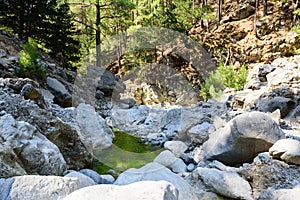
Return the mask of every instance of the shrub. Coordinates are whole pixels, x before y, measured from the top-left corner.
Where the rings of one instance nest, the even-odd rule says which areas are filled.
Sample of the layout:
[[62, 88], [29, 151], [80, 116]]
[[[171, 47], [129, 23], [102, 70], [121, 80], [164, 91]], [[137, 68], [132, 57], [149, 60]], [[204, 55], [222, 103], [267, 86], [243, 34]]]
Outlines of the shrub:
[[37, 44], [34, 39], [30, 38], [28, 38], [28, 43], [25, 43], [21, 45], [23, 49], [19, 54], [20, 58], [20, 62], [19, 60], [20, 66], [19, 75], [26, 77], [35, 77], [43, 79], [47, 78], [46, 77], [46, 73], [45, 69], [40, 61], [41, 52], [38, 49]]
[[220, 63], [216, 71], [211, 74], [200, 91], [200, 96], [204, 98], [206, 100], [210, 98], [212, 98], [219, 99], [224, 89], [228, 87], [229, 88], [234, 88], [236, 92], [237, 91], [242, 90], [247, 78], [248, 72], [245, 65], [242, 66], [239, 70], [235, 70], [232, 65], [226, 66], [224, 66], [224, 63]]
[[[297, 34], [299, 37], [300, 33], [300, 23], [298, 20], [294, 26], [293, 26], [291, 30]], [[300, 9], [296, 9], [293, 13], [297, 19], [298, 17], [299, 19], [300, 13]], [[299, 55], [300, 53], [300, 48], [298, 48], [294, 47], [293, 50], [294, 48], [294, 53]]]

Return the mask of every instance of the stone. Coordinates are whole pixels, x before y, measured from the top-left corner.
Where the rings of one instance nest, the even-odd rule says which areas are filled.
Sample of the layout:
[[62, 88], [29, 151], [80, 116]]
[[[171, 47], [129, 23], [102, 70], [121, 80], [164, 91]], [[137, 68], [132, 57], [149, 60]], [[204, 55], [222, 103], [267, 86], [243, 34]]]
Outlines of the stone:
[[92, 179], [95, 183], [100, 184], [103, 182], [101, 175], [96, 172], [96, 171], [89, 169], [81, 169], [79, 172], [85, 175], [86, 176], [87, 176]]
[[265, 77], [267, 77], [268, 85], [269, 88], [274, 88], [283, 84], [289, 84], [293, 78], [294, 76], [294, 72], [292, 70], [288, 70], [280, 68], [270, 73]]
[[164, 147], [169, 150], [177, 157], [178, 157], [188, 149], [188, 147], [184, 142], [180, 141], [168, 141], [164, 143]]
[[[17, 176], [26, 175], [27, 173], [25, 170], [21, 160], [18, 157], [18, 156], [12, 149], [8, 142], [4, 141], [1, 137], [0, 142], [1, 142], [0, 149], [0, 178], [8, 178], [13, 176]], [[0, 131], [1, 133], [1, 129]]]
[[106, 174], [104, 175], [100, 175], [102, 180], [101, 184], [113, 184], [115, 182], [115, 178], [111, 175], [110, 174]]
[[[262, 191], [272, 187], [275, 189], [289, 188], [293, 188], [296, 184], [300, 183], [300, 170], [299, 166], [293, 165], [289, 165], [284, 162], [275, 159], [271, 159], [269, 153], [265, 152], [266, 153], [260, 153], [254, 160], [251, 164], [245, 165], [240, 169], [238, 173], [245, 179], [249, 181], [253, 189], [253, 196], [256, 200], [261, 195]], [[272, 199], [271, 197], [267, 200]]]
[[292, 139], [280, 139], [282, 140], [278, 140], [269, 150], [270, 155], [274, 157], [275, 158], [279, 158], [287, 163], [296, 164], [296, 165], [300, 165], [300, 141]]
[[53, 102], [63, 107], [71, 107], [72, 105], [72, 96], [63, 84], [56, 79], [55, 78], [47, 77], [46, 83], [49, 90], [55, 97], [53, 100], [55, 101]]
[[46, 107], [42, 108], [38, 106], [32, 101], [25, 100], [18, 94], [13, 94], [10, 92], [0, 92], [0, 110], [8, 114], [10, 114], [18, 121], [24, 121], [36, 127], [37, 130], [58, 147], [66, 162], [69, 168], [76, 170], [84, 168], [88, 166], [92, 163], [92, 155], [87, 149], [83, 142], [83, 138], [81, 134], [74, 118], [74, 113], [72, 108], [65, 109], [55, 104], [46, 104]]
[[[124, 92], [126, 88], [125, 84], [122, 81], [122, 80], [117, 77], [117, 76], [106, 70], [104, 70], [98, 74], [100, 75], [99, 80], [97, 86], [97, 90], [99, 90], [103, 92], [104, 94], [104, 96], [108, 97], [115, 96], [115, 94], [118, 94]], [[114, 95], [112, 94], [115, 93]]]
[[245, 113], [237, 116], [228, 122], [225, 127], [211, 134], [209, 140], [203, 144], [203, 149], [205, 153], [205, 158], [209, 160], [217, 160], [227, 165], [233, 165], [251, 162], [255, 156], [262, 152], [268, 151], [269, 149], [277, 140], [285, 138], [285, 134], [279, 127], [276, 122], [267, 115], [263, 113], [259, 112], [252, 112], [248, 113]]
[[242, 199], [249, 200], [253, 199], [251, 195], [252, 194], [252, 190], [250, 184], [236, 173], [232, 172], [224, 172], [216, 169], [204, 168], [200, 167], [196, 169], [198, 172], [205, 185], [214, 192], [223, 196], [236, 199]]
[[101, 150], [109, 147], [112, 145], [112, 141], [114, 137], [114, 135], [111, 129], [109, 128], [104, 119], [95, 112], [95, 108], [88, 104], [84, 104], [82, 103], [78, 105], [78, 106], [75, 110], [75, 117], [80, 129], [81, 136], [84, 138], [83, 141], [85, 145], [90, 151], [90, 152], [95, 151]]
[[178, 200], [187, 200], [185, 199], [194, 200], [198, 200], [197, 196], [194, 192], [192, 187], [182, 178], [175, 174], [165, 167], [164, 166], [154, 162], [146, 165], [139, 169], [130, 169], [120, 174], [115, 183], [113, 184], [118, 185], [125, 185], [140, 181], [158, 181], [162, 180], [170, 182], [172, 184], [178, 189], [179, 193]]
[[9, 195], [9, 199], [19, 200], [28, 199], [34, 200], [49, 199], [61, 199], [79, 188], [79, 180], [72, 178], [61, 177], [55, 176], [43, 176], [31, 175], [27, 175], [23, 176], [13, 177], [14, 181], [11, 185], [11, 187]]
[[78, 190], [72, 193], [62, 200], [80, 200], [84, 199], [89, 200], [97, 199], [106, 200], [116, 200], [129, 199], [136, 200], [140, 199], [147, 200], [178, 200], [178, 191], [172, 184], [165, 181], [142, 181], [134, 183], [127, 185], [122, 186], [112, 185], [100, 185], [88, 187]]
[[26, 99], [30, 99], [34, 101], [41, 107], [43, 107], [45, 102], [40, 90], [37, 88], [36, 88], [32, 85], [28, 83], [24, 85], [21, 90], [20, 95], [22, 96]]
[[186, 166], [184, 162], [180, 159], [175, 156], [171, 151], [167, 150], [166, 150], [162, 152], [154, 159], [154, 162], [156, 162], [170, 169], [174, 172], [176, 173], [183, 172], [186, 170]]
[[79, 183], [79, 188], [87, 187], [89, 186], [96, 185], [95, 181], [88, 176], [84, 175], [83, 173], [77, 172], [73, 170], [70, 170], [70, 172], [63, 176], [65, 177], [74, 178], [78, 179]]
[[6, 178], [0, 178], [0, 199], [4, 200], [9, 199], [10, 199], [9, 194], [11, 190], [12, 184], [13, 184], [15, 179], [14, 178], [10, 178], [4, 179]]
[[257, 77], [258, 76], [260, 81], [263, 82], [267, 82], [267, 78], [266, 77], [269, 73], [273, 72], [276, 68], [276, 67], [270, 64], [267, 64], [259, 66], [258, 71]]
[[191, 163], [188, 165], [187, 166], [187, 170], [188, 172], [192, 172], [195, 168], [195, 165]]
[[256, 104], [257, 104], [257, 107], [258, 111], [265, 112], [269, 112], [271, 113], [278, 109], [280, 110], [281, 118], [283, 118], [287, 116], [295, 107], [296, 106], [296, 102], [293, 100], [289, 98], [281, 97], [275, 97], [273, 98], [267, 98], [259, 100]]
[[27, 172], [32, 174], [51, 175], [61, 175], [65, 170], [67, 166], [65, 161], [57, 146], [48, 140], [45, 136], [38, 132], [36, 128], [28, 123], [21, 121], [17, 121], [9, 114], [0, 117], [0, 133], [1, 139], [5, 141], [9, 145], [11, 149], [18, 157], [21, 161], [24, 168]]
[[192, 142], [202, 144], [206, 141], [208, 140], [209, 136], [209, 131], [212, 127], [212, 125], [211, 124], [207, 122], [204, 122], [200, 124], [193, 127], [189, 130], [188, 131], [187, 135], [190, 137]]
[[259, 199], [262, 200], [270, 200], [268, 199], [277, 200], [294, 200], [299, 198], [300, 192], [300, 185], [298, 185], [291, 189], [279, 189], [275, 190], [274, 188], [269, 188], [260, 195]]

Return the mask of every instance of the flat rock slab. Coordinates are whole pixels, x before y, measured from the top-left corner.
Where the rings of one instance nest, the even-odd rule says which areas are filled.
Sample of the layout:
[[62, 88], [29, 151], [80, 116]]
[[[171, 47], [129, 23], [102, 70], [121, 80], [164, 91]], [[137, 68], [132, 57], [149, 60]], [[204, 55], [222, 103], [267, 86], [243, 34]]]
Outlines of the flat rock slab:
[[62, 200], [93, 200], [97, 199], [106, 200], [137, 200], [141, 199], [146, 200], [178, 200], [178, 191], [171, 183], [164, 181], [143, 181], [137, 182], [132, 184], [121, 186], [107, 184], [103, 185], [99, 185], [87, 187], [76, 191], [67, 196]]
[[285, 138], [285, 134], [279, 127], [276, 122], [272, 119], [266, 114], [259, 112], [251, 112], [249, 113], [241, 114], [234, 118], [225, 125], [225, 127], [211, 134], [209, 140], [204, 143], [203, 147], [205, 154], [205, 158], [209, 160], [217, 160], [225, 164], [229, 165], [233, 165], [245, 163], [251, 163], [254, 157], [258, 155], [259, 153], [268, 151], [269, 149], [277, 140]]

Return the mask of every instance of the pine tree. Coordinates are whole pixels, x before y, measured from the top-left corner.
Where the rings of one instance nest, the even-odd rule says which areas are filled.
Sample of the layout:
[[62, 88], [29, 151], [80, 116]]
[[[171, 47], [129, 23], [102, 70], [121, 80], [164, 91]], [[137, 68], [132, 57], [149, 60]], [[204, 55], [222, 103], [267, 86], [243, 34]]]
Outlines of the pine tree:
[[34, 38], [38, 42], [46, 47], [51, 55], [59, 60], [66, 67], [70, 67], [70, 61], [74, 61], [78, 60], [79, 47], [79, 43], [72, 38], [74, 24], [71, 23], [72, 17], [69, 12], [69, 6], [65, 1], [49, 0], [41, 0], [37, 1], [27, 0], [0, 0], [0, 25], [11, 28], [13, 32], [18, 34], [19, 38], [25, 40], [29, 37]]

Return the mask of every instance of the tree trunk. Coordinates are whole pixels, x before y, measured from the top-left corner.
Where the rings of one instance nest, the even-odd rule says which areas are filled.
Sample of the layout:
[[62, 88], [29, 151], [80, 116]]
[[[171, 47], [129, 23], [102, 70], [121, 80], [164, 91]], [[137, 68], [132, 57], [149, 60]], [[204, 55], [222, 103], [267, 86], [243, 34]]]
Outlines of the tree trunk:
[[263, 3], [264, 10], [263, 11], [265, 17], [267, 15], [267, 11], [268, 5], [267, 4], [267, 0], [264, 0]]
[[100, 67], [101, 65], [100, 56], [101, 58], [101, 50], [100, 43], [101, 45], [101, 40], [100, 36], [101, 38], [100, 22], [101, 18], [100, 20], [100, 7], [99, 0], [97, 0], [96, 9], [96, 66]]
[[222, 18], [222, 0], [219, 0], [218, 3], [218, 14], [217, 12], [218, 20], [218, 25], [220, 25], [220, 22]]

